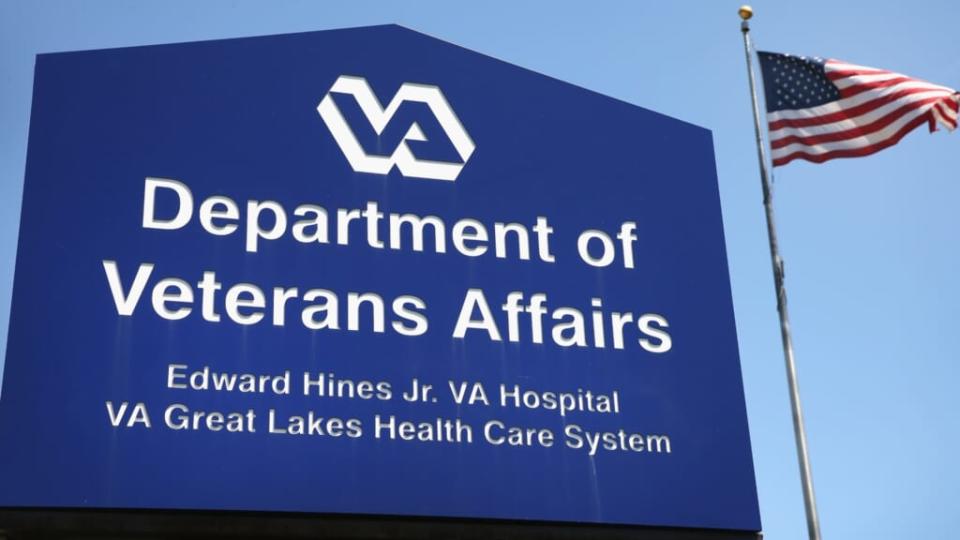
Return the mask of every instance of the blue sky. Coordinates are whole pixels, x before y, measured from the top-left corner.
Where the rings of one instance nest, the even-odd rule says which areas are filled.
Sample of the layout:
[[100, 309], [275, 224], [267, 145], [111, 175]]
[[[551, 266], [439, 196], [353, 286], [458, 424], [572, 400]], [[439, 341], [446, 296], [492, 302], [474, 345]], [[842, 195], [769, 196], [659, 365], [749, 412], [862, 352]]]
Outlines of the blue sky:
[[[88, 2], [6, 1], [0, 4], [0, 201], [0, 345], [5, 344], [28, 131], [34, 57], [36, 53], [271, 34], [386, 23], [396, 23], [713, 130], [762, 518], [768, 539], [806, 538], [767, 244], [736, 2], [343, 2], [248, 2], [244, 1]], [[960, 374], [960, 309], [960, 255], [957, 248], [960, 190], [956, 165], [960, 134], [928, 134], [922, 128], [893, 148], [871, 157], [818, 164], [795, 163], [776, 171], [776, 203], [814, 475], [824, 533], [827, 538], [949, 538], [960, 525], [960, 469], [952, 450], [960, 443], [960, 395], [954, 385]], [[955, 88], [960, 86], [955, 26], [960, 7], [954, 0], [909, 2], [755, 2], [754, 38], [761, 49], [836, 58], [902, 72]]]

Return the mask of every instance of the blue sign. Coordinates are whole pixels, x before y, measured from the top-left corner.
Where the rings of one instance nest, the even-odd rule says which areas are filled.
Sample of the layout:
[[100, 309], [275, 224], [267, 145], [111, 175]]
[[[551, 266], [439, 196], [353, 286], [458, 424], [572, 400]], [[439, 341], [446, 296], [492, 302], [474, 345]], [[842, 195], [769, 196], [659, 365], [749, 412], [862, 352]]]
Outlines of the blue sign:
[[0, 404], [0, 506], [279, 511], [505, 519], [760, 530], [759, 518], [710, 131], [394, 26], [38, 56], [8, 349]]

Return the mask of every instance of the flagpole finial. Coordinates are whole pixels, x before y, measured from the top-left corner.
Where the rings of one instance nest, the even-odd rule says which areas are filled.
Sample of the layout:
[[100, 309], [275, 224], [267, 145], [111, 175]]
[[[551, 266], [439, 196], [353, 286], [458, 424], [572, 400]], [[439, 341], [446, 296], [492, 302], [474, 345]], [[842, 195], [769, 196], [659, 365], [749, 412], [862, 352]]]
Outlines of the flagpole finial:
[[738, 13], [743, 21], [746, 21], [752, 18], [753, 14], [753, 8], [749, 5], [743, 5], [739, 8]]

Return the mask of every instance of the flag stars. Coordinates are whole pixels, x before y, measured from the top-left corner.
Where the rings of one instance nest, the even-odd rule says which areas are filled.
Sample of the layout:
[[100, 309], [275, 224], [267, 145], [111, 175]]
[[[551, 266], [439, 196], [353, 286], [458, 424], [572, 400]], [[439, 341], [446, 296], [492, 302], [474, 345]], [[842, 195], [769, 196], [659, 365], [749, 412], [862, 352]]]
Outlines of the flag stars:
[[817, 106], [840, 98], [838, 90], [826, 77], [823, 59], [819, 57], [814, 57], [760, 53], [761, 67], [768, 82], [766, 89], [770, 109], [776, 110]]

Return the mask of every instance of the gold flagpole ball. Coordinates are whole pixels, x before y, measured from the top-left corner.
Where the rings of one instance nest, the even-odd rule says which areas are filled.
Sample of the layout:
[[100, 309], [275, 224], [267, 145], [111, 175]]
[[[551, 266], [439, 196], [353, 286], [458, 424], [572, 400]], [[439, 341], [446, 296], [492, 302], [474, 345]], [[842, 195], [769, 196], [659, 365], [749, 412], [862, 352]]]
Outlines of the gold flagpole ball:
[[738, 11], [740, 17], [745, 21], [750, 19], [753, 15], [753, 10], [751, 6], [747, 5], [742, 5]]

